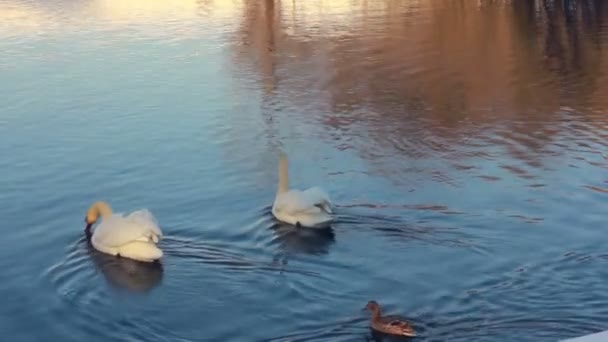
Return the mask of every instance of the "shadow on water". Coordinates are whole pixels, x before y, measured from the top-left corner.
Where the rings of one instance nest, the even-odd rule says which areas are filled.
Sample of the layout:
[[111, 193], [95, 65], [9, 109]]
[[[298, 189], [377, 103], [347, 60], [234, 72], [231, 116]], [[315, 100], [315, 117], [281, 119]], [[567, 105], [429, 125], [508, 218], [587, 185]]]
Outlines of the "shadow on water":
[[335, 244], [335, 235], [333, 229], [330, 227], [322, 229], [314, 229], [297, 227], [274, 220], [274, 224], [269, 229], [272, 231], [273, 235], [270, 245], [278, 245], [280, 250], [273, 255], [273, 263], [281, 268], [285, 267], [294, 256], [300, 254], [315, 256], [320, 256], [328, 254], [332, 245]]
[[161, 262], [148, 263], [140, 262], [125, 258], [120, 258], [102, 253], [94, 249], [92, 245], [87, 244], [88, 253], [96, 268], [101, 271], [108, 283], [115, 287], [128, 290], [132, 292], [146, 292], [160, 284], [163, 277], [163, 267]]
[[[159, 262], [149, 263], [141, 262], [125, 258], [121, 258], [103, 253], [96, 250], [86, 238], [82, 238], [73, 245], [65, 259], [48, 269], [44, 275], [51, 277], [58, 288], [73, 286], [74, 283], [82, 283], [94, 279], [96, 273], [101, 273], [109, 285], [116, 289], [126, 290], [133, 293], [147, 293], [161, 283], [163, 278], [163, 265]], [[96, 295], [101, 290], [96, 288], [88, 293], [87, 286], [81, 285], [78, 290], [84, 295]], [[100, 271], [95, 272], [90, 270]]]
[[273, 243], [278, 243], [281, 249], [287, 253], [292, 254], [302, 253], [304, 254], [321, 255], [329, 253], [330, 247], [336, 242], [334, 232], [331, 227], [323, 229], [298, 228], [294, 226], [279, 222], [277, 222], [270, 228], [274, 233]]
[[365, 341], [374, 342], [406, 342], [413, 341], [416, 339], [413, 337], [394, 336], [375, 331], [376, 330], [370, 329], [370, 335], [372, 336], [366, 336]]

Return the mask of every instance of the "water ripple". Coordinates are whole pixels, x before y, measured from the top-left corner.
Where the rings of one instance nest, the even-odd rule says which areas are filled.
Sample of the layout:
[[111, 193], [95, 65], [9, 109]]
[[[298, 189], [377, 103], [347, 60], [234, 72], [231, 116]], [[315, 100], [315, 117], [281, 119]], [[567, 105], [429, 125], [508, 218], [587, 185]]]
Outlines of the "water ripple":
[[[0, 216], [5, 227], [0, 245], [3, 272], [0, 332], [5, 340], [104, 340], [202, 341], [279, 340], [358, 341], [381, 339], [368, 331], [368, 315], [360, 311], [367, 299], [378, 299], [386, 310], [411, 317], [423, 341], [518, 340], [553, 341], [599, 330], [608, 317], [605, 292], [606, 267], [605, 212], [608, 160], [608, 63], [608, 6], [601, 0], [460, 1], [452, 0], [400, 1], [144, 1], [81, 0], [75, 1], [4, 0], [0, 2], [0, 137]], [[87, 203], [106, 198], [118, 211], [149, 207], [167, 235], [159, 244], [166, 253], [160, 264], [143, 264], [98, 253], [77, 235]], [[335, 223], [326, 231], [299, 229], [277, 222], [269, 212], [277, 183], [276, 160], [279, 149], [290, 155], [290, 185], [300, 188], [317, 184], [327, 189], [337, 205]]]

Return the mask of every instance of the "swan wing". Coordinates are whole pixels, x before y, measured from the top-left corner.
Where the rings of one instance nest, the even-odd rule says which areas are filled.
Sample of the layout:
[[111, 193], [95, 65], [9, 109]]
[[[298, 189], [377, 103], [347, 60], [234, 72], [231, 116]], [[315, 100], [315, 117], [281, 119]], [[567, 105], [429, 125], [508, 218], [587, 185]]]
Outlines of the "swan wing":
[[122, 246], [135, 241], [154, 241], [155, 243], [162, 237], [162, 233], [156, 221], [150, 212], [146, 210], [139, 210], [125, 217], [119, 214], [115, 214], [108, 218], [103, 220], [101, 224], [96, 228], [94, 233], [93, 238], [97, 243], [107, 246], [114, 247]]
[[[318, 214], [324, 211], [331, 213], [331, 205], [328, 197], [320, 188], [319, 191], [313, 188], [305, 191], [291, 190], [281, 194], [277, 198], [275, 202], [275, 210], [286, 213], [290, 215], [307, 214]], [[326, 211], [328, 207], [330, 211]]]
[[302, 192], [303, 196], [307, 197], [309, 202], [314, 203], [314, 206], [318, 207], [329, 214], [331, 214], [333, 205], [329, 196], [326, 191], [319, 187], [314, 187], [306, 190]]
[[141, 226], [146, 227], [149, 231], [151, 233], [159, 238], [163, 236], [162, 232], [155, 218], [149, 210], [145, 209], [134, 211], [134, 212], [127, 216], [127, 219]]

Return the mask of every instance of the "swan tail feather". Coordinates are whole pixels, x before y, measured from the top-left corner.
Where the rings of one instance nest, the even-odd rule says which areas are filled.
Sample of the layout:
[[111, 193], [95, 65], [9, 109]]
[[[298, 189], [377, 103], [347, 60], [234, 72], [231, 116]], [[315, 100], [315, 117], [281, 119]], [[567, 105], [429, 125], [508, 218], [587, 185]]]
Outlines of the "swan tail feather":
[[153, 261], [162, 258], [163, 254], [162, 250], [157, 247], [154, 243], [148, 242], [139, 241], [135, 241], [128, 244], [118, 247], [118, 254], [123, 257], [130, 258], [135, 260], [144, 261]]
[[323, 202], [315, 205], [315, 206], [328, 214], [332, 214], [333, 213], [330, 202], [325, 201]]

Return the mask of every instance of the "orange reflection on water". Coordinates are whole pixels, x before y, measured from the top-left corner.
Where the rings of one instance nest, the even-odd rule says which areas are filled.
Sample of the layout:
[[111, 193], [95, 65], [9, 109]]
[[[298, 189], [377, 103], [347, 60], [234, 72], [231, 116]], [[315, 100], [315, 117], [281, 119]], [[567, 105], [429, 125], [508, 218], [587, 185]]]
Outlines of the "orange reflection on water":
[[[514, 157], [535, 168], [544, 166], [539, 156], [559, 155], [559, 140], [581, 137], [606, 148], [608, 99], [608, 6], [599, 1], [571, 2], [573, 7], [564, 7], [559, 1], [447, 1], [443, 0], [413, 1], [346, 1], [329, 5], [321, 0], [305, 2], [269, 1], [244, 2], [234, 57], [235, 65], [251, 68], [259, 73], [269, 106], [287, 103], [302, 112], [323, 114], [320, 120], [331, 130], [362, 130], [370, 140], [359, 140], [359, 150], [370, 156], [388, 154], [391, 149], [418, 158], [440, 152], [453, 153], [451, 157], [476, 156], [487, 158], [487, 146], [502, 146]], [[503, 165], [505, 170], [517, 170], [514, 165]], [[523, 169], [519, 174], [523, 177], [532, 177]]]

